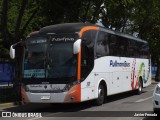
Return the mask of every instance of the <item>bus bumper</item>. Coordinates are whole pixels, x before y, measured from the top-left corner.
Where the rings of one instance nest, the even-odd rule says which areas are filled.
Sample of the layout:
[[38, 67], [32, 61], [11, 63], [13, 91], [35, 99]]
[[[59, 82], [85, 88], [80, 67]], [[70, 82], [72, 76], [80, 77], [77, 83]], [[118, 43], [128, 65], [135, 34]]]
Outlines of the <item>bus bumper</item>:
[[34, 93], [26, 92], [26, 94], [28, 98], [28, 102], [33, 103], [64, 103], [65, 95], [66, 97], [67, 92], [59, 93]]
[[71, 89], [68, 89], [70, 90], [66, 92], [54, 93], [38, 93], [26, 92], [23, 88], [21, 89], [22, 91], [21, 90], [22, 94], [21, 92], [22, 96], [22, 101], [26, 102], [35, 103], [70, 103], [81, 102], [81, 86], [80, 84], [76, 84], [78, 85], [74, 85]]

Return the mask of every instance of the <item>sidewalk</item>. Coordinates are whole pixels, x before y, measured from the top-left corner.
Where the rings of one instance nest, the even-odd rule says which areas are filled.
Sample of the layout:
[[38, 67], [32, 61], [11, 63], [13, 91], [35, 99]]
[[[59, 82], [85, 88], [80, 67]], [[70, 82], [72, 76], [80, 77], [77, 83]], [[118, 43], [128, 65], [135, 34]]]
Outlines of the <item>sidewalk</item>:
[[153, 80], [152, 79], [151, 84], [158, 84], [160, 82]]
[[2, 109], [10, 107], [15, 106], [14, 102], [9, 102], [11, 103], [0, 103], [0, 109]]
[[18, 102], [12, 102], [0, 103], [0, 109], [2, 109], [16, 106], [24, 105], [25, 104], [20, 101], [16, 101]]

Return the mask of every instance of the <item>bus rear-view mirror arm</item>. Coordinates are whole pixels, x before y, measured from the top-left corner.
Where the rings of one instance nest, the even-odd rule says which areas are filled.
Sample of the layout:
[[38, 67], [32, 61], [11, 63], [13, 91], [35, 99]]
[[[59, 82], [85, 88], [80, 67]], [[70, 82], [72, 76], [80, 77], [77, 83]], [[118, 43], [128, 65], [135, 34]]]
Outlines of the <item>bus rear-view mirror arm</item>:
[[73, 54], [76, 54], [80, 52], [81, 44], [81, 39], [78, 39], [78, 40], [74, 42], [73, 47]]

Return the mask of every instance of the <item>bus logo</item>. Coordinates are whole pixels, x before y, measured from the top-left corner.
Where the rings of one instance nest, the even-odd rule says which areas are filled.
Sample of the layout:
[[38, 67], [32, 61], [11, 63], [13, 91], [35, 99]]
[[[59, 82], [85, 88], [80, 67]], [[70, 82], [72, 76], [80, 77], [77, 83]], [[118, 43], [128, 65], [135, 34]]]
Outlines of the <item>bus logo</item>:
[[125, 62], [127, 61], [121, 62], [117, 62], [117, 60], [113, 61], [114, 60], [110, 60], [110, 66], [113, 67], [130, 67], [130, 63]]

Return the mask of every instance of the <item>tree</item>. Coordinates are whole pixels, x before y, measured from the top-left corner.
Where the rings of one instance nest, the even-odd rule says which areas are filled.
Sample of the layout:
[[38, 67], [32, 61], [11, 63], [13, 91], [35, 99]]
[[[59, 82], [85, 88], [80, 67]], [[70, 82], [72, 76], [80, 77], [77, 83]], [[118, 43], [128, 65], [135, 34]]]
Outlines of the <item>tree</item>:
[[160, 49], [160, 34], [159, 36], [160, 28], [160, 12], [159, 14], [160, 8], [160, 1], [156, 0], [110, 0], [105, 0], [104, 2], [106, 11], [107, 11], [105, 15], [102, 11], [102, 21], [105, 26], [111, 28], [115, 28], [115, 30], [132, 34], [135, 32], [139, 33], [139, 37], [148, 41], [150, 46], [150, 49], [152, 57], [152, 62], [157, 64], [158, 67], [156, 75], [156, 79], [157, 81], [160, 71], [160, 57], [159, 53]]
[[139, 32], [139, 36], [144, 39], [145, 39], [149, 42], [151, 54], [152, 56], [152, 62], [153, 64], [156, 63], [158, 68], [157, 71], [156, 76], [156, 80], [158, 80], [158, 77], [160, 73], [160, 57], [159, 53], [160, 49], [160, 34], [159, 36], [160, 28], [160, 12], [159, 14], [160, 8], [160, 1], [156, 0], [145, 0], [141, 1], [137, 0], [137, 5], [135, 10], [135, 14], [133, 18], [134, 18], [134, 25], [133, 30], [135, 30]]
[[0, 8], [1, 12], [0, 17], [0, 41], [1, 43], [0, 50], [9, 49], [10, 44], [20, 41], [20, 39], [26, 37], [30, 32], [38, 30], [42, 27], [49, 25], [62, 23], [73, 22], [89, 22], [96, 23], [97, 20], [102, 19], [102, 23], [107, 27], [112, 29], [113, 27], [117, 31], [125, 32], [131, 34], [135, 32], [139, 33], [139, 37], [148, 41], [150, 45], [152, 55], [152, 59], [155, 63], [160, 64], [160, 56], [158, 53], [160, 49], [159, 47], [160, 43], [159, 39], [160, 39], [159, 33], [160, 31], [160, 1], [156, 0], [40, 0], [42, 1], [36, 0], [0, 0], [0, 4], [1, 4]]

